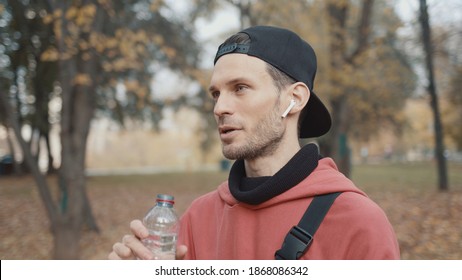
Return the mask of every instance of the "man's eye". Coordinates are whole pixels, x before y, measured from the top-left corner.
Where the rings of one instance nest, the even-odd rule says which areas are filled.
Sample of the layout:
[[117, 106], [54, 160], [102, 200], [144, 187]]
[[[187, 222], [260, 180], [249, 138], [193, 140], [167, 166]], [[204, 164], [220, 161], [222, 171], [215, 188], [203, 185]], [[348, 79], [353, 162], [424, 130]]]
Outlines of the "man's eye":
[[237, 85], [236, 87], [236, 91], [241, 91], [247, 89], [247, 86], [243, 85]]
[[220, 97], [220, 92], [216, 91], [215, 91], [211, 93], [212, 98], [214, 99], [218, 99], [219, 95]]

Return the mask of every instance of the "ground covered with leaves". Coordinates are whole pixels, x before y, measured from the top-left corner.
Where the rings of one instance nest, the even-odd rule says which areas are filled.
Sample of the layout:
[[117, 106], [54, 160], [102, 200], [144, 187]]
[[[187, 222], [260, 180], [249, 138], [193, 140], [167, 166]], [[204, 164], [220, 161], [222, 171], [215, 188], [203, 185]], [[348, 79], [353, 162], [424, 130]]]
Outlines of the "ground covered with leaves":
[[[402, 259], [462, 259], [462, 165], [452, 164], [450, 170], [451, 189], [447, 192], [437, 191], [434, 166], [428, 163], [416, 165], [391, 165], [357, 166], [354, 170], [353, 179], [359, 187], [367, 192], [369, 196], [381, 206], [387, 214], [396, 232], [400, 246]], [[215, 188], [217, 184], [226, 178], [226, 173], [199, 173], [92, 177], [88, 177], [88, 191], [100, 233], [85, 231], [81, 243], [81, 259], [105, 259], [110, 251], [113, 243], [121, 239], [128, 231], [129, 220], [143, 217], [145, 213], [153, 204], [157, 193], [169, 193], [175, 195], [177, 211], [181, 214], [194, 198]], [[0, 177], [0, 259], [51, 259], [53, 242], [45, 211], [32, 178], [28, 177]]]

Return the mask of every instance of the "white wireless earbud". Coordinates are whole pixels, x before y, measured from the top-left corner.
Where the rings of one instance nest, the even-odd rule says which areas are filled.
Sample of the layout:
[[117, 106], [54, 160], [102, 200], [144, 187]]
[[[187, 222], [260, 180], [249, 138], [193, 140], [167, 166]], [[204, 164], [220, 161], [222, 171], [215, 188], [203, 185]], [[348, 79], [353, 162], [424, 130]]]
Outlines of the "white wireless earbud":
[[287, 116], [287, 115], [292, 109], [296, 104], [296, 101], [293, 99], [292, 98], [288, 107], [284, 113], [283, 113], [281, 117], [284, 118]]

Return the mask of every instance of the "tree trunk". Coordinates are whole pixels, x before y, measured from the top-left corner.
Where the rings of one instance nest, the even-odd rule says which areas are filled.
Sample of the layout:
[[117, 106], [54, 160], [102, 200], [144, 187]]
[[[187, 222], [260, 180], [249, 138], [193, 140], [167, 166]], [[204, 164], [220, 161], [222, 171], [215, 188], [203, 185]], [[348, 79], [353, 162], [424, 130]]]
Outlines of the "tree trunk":
[[49, 131], [43, 135], [46, 145], [48, 158], [48, 162], [47, 173], [49, 174], [53, 174], [56, 172], [56, 168], [54, 166], [54, 158], [52, 154], [50, 139], [49, 134], [50, 133]]
[[86, 188], [84, 188], [84, 224], [86, 227], [88, 229], [95, 232], [100, 233], [100, 231], [99, 227], [96, 222], [96, 220], [93, 214], [93, 212], [90, 201], [87, 194]]
[[328, 20], [330, 36], [330, 52], [331, 52], [329, 64], [331, 69], [330, 82], [332, 88], [333, 94], [330, 101], [333, 126], [323, 142], [330, 147], [324, 150], [330, 152], [329, 156], [335, 160], [340, 171], [349, 177], [352, 169], [351, 152], [348, 140], [350, 121], [350, 111], [349, 96], [355, 92], [354, 88], [350, 88], [343, 83], [341, 71], [347, 66], [353, 68], [358, 67], [355, 63], [355, 59], [368, 49], [369, 44], [368, 40], [370, 32], [370, 26], [373, 4], [374, 0], [363, 0], [361, 15], [359, 21], [355, 48], [350, 54], [347, 44], [347, 38], [348, 30], [347, 21], [349, 14], [349, 5], [348, 1], [341, 1], [329, 0], [327, 6]]
[[49, 187], [44, 175], [40, 171], [36, 160], [35, 160], [30, 148], [30, 147], [22, 137], [18, 117], [16, 112], [11, 106], [8, 99], [4, 94], [0, 94], [0, 102], [5, 104], [5, 114], [7, 118], [7, 122], [11, 125], [15, 133], [20, 146], [23, 153], [24, 160], [27, 164], [32, 173], [37, 184], [38, 190], [43, 203], [47, 213], [48, 217], [51, 222], [55, 221], [57, 217], [57, 210], [53, 201]]
[[330, 61], [331, 72], [330, 81], [335, 95], [330, 100], [332, 116], [332, 126], [330, 131], [326, 138], [326, 143], [329, 147], [330, 154], [326, 154], [334, 159], [340, 171], [349, 177], [351, 168], [350, 166], [349, 153], [344, 151], [349, 151], [348, 143], [346, 140], [348, 133], [348, 105], [345, 89], [340, 79], [341, 75], [340, 71], [344, 67], [345, 63], [346, 41], [345, 37], [346, 21], [348, 13], [348, 4], [330, 1], [327, 7], [329, 17], [328, 18], [330, 29], [330, 48], [331, 52]]
[[[85, 222], [91, 230], [99, 231], [96, 224], [86, 192], [85, 161], [87, 143], [90, 127], [90, 123], [93, 117], [96, 104], [96, 88], [99, 65], [98, 57], [93, 53], [80, 51], [69, 59], [59, 60], [59, 79], [62, 89], [61, 137], [62, 155], [62, 161], [60, 169], [60, 187], [66, 200], [62, 208], [68, 219], [73, 222], [66, 225], [80, 234], [70, 234], [66, 233], [70, 229], [58, 229], [64, 231], [63, 236], [78, 238], [72, 241], [78, 244], [81, 231]], [[64, 39], [69, 31], [63, 28], [61, 37], [57, 44], [61, 53], [66, 53], [67, 49]], [[105, 18], [95, 15], [94, 30], [101, 30]], [[91, 81], [86, 83], [78, 82], [73, 79], [78, 75], [87, 75]], [[61, 252], [66, 250], [66, 244], [62, 242], [56, 242], [55, 252]], [[84, 59], [85, 55], [90, 55], [90, 59]], [[97, 13], [101, 13], [101, 9], [97, 9]], [[78, 254], [70, 258], [77, 258]], [[63, 15], [63, 22], [66, 21]]]
[[64, 260], [73, 260], [78, 258], [80, 252], [79, 243], [81, 232], [79, 225], [68, 219], [64, 219], [63, 217], [56, 221], [53, 226], [54, 242], [53, 259]]
[[448, 182], [447, 169], [446, 160], [444, 154], [443, 127], [441, 122], [440, 115], [436, 85], [434, 75], [433, 56], [433, 52], [430, 26], [426, 0], [420, 0], [420, 15], [419, 17], [422, 28], [422, 41], [424, 46], [426, 67], [428, 79], [428, 85], [427, 89], [431, 99], [431, 107], [433, 112], [435, 145], [435, 155], [437, 160], [438, 172], [438, 187], [440, 191], [446, 191], [449, 189]]
[[16, 175], [20, 175], [22, 174], [22, 170], [21, 166], [17, 161], [16, 157], [16, 153], [15, 149], [11, 136], [9, 125], [6, 126], [7, 134], [7, 141], [10, 153], [12, 158], [13, 164], [13, 173]]
[[351, 173], [351, 155], [350, 148], [348, 140], [349, 113], [348, 112], [349, 108], [346, 100], [347, 96], [343, 95], [335, 99], [332, 99], [330, 103], [333, 111], [336, 112], [333, 116], [333, 123], [330, 134], [328, 138], [331, 149], [331, 155], [335, 161], [340, 172], [342, 172], [345, 176], [350, 177]]

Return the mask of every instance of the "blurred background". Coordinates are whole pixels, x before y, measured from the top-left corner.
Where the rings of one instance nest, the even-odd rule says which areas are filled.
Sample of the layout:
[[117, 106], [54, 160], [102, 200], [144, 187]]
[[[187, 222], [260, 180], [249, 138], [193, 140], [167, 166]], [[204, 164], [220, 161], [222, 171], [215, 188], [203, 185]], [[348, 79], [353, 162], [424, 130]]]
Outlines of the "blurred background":
[[243, 28], [254, 25], [276, 25], [294, 30], [312, 45], [318, 55], [318, 69], [314, 90], [329, 108], [333, 118], [333, 127], [327, 135], [306, 142], [317, 142], [323, 155], [334, 158], [339, 168], [385, 210], [397, 234], [403, 259], [462, 259], [462, 106], [462, 1], [387, 0], [293, 0], [289, 1], [233, 0], [128, 0], [120, 1], [98, 0], [0, 0], [0, 259], [105, 259], [113, 244], [129, 231], [128, 221], [142, 217], [153, 204], [157, 193], [169, 193], [175, 195], [177, 211], [181, 214], [193, 199], [216, 188], [225, 179], [231, 163], [223, 158], [213, 115], [213, 101], [206, 95], [216, 49], [226, 38]]

